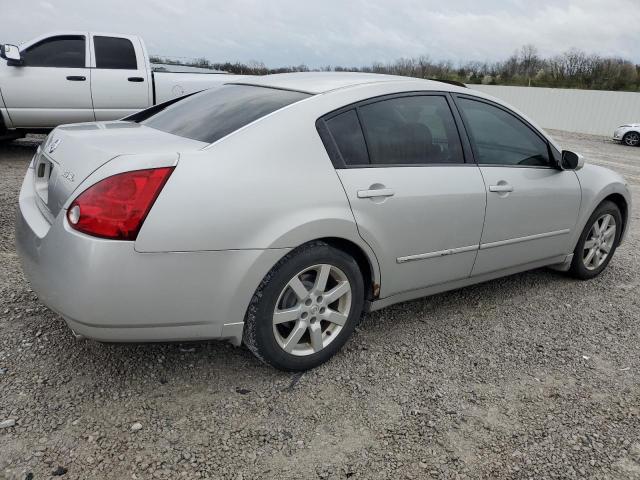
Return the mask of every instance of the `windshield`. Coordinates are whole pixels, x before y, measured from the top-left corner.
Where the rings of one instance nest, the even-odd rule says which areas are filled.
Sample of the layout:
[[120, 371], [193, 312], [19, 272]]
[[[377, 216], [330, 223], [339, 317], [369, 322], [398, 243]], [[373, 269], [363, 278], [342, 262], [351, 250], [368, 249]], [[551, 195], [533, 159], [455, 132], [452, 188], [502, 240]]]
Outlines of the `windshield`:
[[309, 94], [293, 91], [254, 86], [229, 84], [189, 96], [163, 109], [156, 114], [139, 123], [169, 133], [208, 143], [212, 143], [246, 125], [277, 110], [310, 96]]

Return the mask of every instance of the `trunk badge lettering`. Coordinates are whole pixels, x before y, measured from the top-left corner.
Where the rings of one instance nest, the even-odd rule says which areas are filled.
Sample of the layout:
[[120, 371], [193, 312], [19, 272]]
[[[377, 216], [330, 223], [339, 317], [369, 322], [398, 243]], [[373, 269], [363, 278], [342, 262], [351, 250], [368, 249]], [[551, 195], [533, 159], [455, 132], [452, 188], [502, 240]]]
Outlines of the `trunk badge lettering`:
[[55, 151], [61, 142], [61, 139], [55, 139], [51, 144], [48, 149], [48, 153], [51, 154]]
[[65, 171], [62, 173], [62, 177], [70, 181], [70, 182], [74, 182], [75, 178], [75, 174], [73, 172], [69, 171]]

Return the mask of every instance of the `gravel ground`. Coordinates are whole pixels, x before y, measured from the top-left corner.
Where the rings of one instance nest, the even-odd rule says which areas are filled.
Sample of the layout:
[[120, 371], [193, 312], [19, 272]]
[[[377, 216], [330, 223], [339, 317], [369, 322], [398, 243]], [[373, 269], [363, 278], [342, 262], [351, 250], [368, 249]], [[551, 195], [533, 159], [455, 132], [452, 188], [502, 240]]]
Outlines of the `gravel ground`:
[[[216, 342], [189, 344], [113, 345], [75, 340], [61, 319], [39, 303], [24, 278], [14, 248], [13, 225], [19, 185], [38, 139], [0, 148], [0, 478], [37, 479], [63, 474], [65, 478], [149, 479], [154, 478], [416, 478], [640, 478], [640, 279], [639, 272], [640, 224], [636, 210], [629, 237], [602, 276], [582, 283], [543, 269], [399, 305], [368, 315], [344, 350], [327, 364], [303, 375], [284, 374], [262, 365], [245, 349]], [[552, 132], [565, 147], [586, 153], [592, 160], [623, 172], [632, 184], [635, 204], [640, 204], [640, 148], [627, 148], [598, 137]]]

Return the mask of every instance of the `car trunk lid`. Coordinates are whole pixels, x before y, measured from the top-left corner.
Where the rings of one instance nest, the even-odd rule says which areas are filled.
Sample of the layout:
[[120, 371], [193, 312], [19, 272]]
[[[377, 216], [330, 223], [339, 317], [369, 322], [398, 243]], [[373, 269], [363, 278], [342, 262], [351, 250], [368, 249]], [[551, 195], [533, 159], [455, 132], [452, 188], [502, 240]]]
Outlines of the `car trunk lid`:
[[35, 160], [35, 188], [39, 198], [41, 209], [50, 220], [57, 215], [66, 201], [89, 175], [112, 159], [122, 155], [160, 153], [165, 152], [169, 154], [201, 149], [208, 144], [171, 134], [135, 123], [127, 122], [100, 122], [95, 123], [68, 125], [59, 127], [52, 132], [47, 141], [40, 149]]

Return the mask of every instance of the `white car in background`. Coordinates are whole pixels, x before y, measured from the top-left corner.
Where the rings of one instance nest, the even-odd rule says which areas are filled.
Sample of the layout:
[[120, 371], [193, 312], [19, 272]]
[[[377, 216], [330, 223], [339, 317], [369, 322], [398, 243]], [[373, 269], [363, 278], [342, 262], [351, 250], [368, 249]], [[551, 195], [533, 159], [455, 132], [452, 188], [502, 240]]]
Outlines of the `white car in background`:
[[614, 140], [620, 141], [624, 144], [628, 146], [640, 146], [640, 123], [636, 123], [634, 124], [626, 124], [621, 126], [616, 129], [613, 136]]

